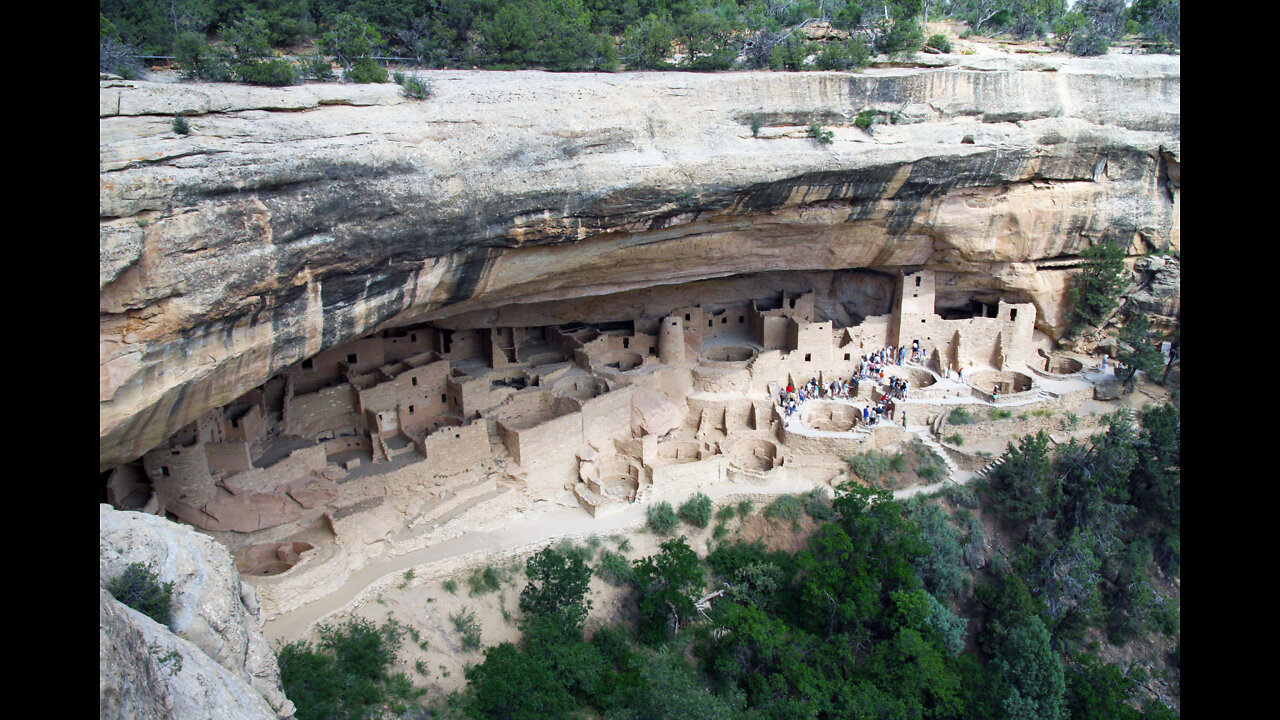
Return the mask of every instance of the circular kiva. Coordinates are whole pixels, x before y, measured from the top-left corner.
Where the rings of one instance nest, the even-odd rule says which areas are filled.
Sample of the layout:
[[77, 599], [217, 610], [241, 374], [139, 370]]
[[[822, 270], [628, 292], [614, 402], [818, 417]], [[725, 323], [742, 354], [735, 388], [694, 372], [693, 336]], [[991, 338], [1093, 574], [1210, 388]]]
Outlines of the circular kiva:
[[989, 370], [975, 372], [971, 375], [966, 375], [966, 379], [972, 387], [984, 393], [990, 393], [993, 388], [997, 388], [1000, 395], [1008, 395], [1032, 390], [1033, 380], [1029, 375], [1012, 371], [999, 371]]
[[605, 368], [617, 370], [624, 372], [631, 370], [643, 364], [644, 359], [642, 355], [634, 352], [622, 351], [613, 351], [602, 354], [598, 357], [593, 364], [598, 368]]
[[756, 351], [752, 348], [744, 346], [721, 346], [711, 348], [702, 353], [700, 360], [703, 364], [715, 366], [726, 366], [731, 367], [744, 366], [755, 357]]

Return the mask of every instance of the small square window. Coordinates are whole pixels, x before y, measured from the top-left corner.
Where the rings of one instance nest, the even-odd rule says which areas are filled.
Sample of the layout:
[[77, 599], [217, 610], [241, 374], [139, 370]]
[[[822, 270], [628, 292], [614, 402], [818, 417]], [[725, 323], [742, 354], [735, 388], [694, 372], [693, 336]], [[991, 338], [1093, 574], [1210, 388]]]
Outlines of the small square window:
[[160, 475], [164, 477], [170, 477], [170, 470], [168, 466], [161, 466], [160, 471]]
[[418, 378], [416, 377], [412, 377], [411, 380], [411, 385], [413, 386], [417, 386], [418, 384]]
[[313, 359], [309, 358], [302, 362], [301, 367], [304, 369], [310, 370], [314, 368]]
[[411, 342], [416, 342], [416, 334], [411, 334], [410, 337]]
[[811, 354], [806, 354], [804, 358], [805, 362], [810, 362], [811, 360]]
[[727, 324], [727, 317], [722, 317], [722, 324]]
[[358, 363], [357, 354], [347, 354], [347, 362], [353, 364]]
[[744, 316], [740, 316], [739, 318], [739, 322], [740, 324], [745, 322], [745, 318]]
[[850, 361], [851, 359], [851, 355], [847, 353], [845, 354], [844, 355], [844, 360], [846, 361]]
[[691, 318], [690, 314], [685, 314], [684, 318], [686, 322], [691, 320]]

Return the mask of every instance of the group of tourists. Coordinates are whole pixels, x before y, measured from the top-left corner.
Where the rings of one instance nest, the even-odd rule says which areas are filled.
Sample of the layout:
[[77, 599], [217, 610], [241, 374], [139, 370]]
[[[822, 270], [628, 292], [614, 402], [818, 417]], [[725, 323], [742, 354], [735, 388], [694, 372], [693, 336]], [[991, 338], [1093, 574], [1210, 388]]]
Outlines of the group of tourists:
[[[778, 400], [787, 419], [797, 412], [807, 400], [820, 398], [835, 399], [846, 399], [857, 394], [859, 382], [857, 375], [848, 382], [840, 378], [824, 385], [813, 378], [798, 388], [789, 382], [779, 393]], [[860, 414], [855, 412], [855, 419], [860, 417], [862, 424], [875, 425], [883, 419], [894, 420], [896, 408], [894, 398], [905, 400], [908, 386], [908, 381], [891, 377], [889, 391], [883, 393], [877, 402], [860, 408]]]
[[927, 352], [918, 340], [913, 340], [911, 347], [901, 346], [896, 347], [888, 346], [869, 354], [861, 355], [857, 376], [882, 380], [885, 378], [884, 366], [894, 364], [901, 366], [910, 354], [910, 361], [923, 363], [927, 356]]

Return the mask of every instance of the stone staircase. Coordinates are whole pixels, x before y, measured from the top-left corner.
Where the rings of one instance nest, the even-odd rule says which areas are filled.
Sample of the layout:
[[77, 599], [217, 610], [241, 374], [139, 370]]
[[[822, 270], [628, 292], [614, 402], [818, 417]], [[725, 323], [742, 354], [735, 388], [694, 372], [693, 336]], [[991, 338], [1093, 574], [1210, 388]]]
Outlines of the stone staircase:
[[1001, 455], [983, 467], [978, 474], [985, 477], [992, 470], [1005, 462], [1005, 456]]
[[920, 439], [924, 445], [930, 449], [943, 460], [948, 470], [947, 482], [956, 482], [955, 478], [960, 471], [960, 469], [950, 457], [947, 449], [924, 433], [917, 433], [916, 437]]

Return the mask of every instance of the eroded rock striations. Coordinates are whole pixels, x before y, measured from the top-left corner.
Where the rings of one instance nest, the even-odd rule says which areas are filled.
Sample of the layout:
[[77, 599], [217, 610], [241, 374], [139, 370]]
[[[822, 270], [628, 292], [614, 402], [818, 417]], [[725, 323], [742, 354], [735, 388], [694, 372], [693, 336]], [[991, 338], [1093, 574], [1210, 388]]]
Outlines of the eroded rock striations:
[[[100, 701], [102, 718], [291, 718], [295, 707], [283, 694], [277, 662], [259, 627], [257, 597], [252, 587], [243, 584], [225, 546], [189, 528], [149, 514], [117, 511], [106, 505], [100, 505]], [[137, 562], [151, 567], [161, 582], [174, 582], [171, 621], [167, 627], [120, 603], [106, 591], [107, 582], [121, 575], [127, 565]]]
[[[1133, 253], [1180, 248], [1179, 59], [1155, 56], [1062, 59], [972, 56], [945, 67], [876, 69], [865, 73], [569, 74], [437, 71], [421, 73], [435, 88], [429, 101], [405, 100], [395, 87], [322, 84], [276, 89], [199, 84], [103, 81], [100, 92], [100, 463], [103, 470], [139, 457], [206, 410], [228, 403], [292, 365], [376, 329], [455, 317], [477, 328], [517, 304], [586, 299], [666, 285], [763, 272], [928, 269], [948, 275], [938, 301], [984, 291], [1036, 305], [1037, 331], [1058, 339], [1066, 327], [1062, 293], [1076, 252], [1094, 242], [1120, 239]], [[835, 133], [831, 146], [807, 138], [812, 121]], [[867, 108], [886, 120], [864, 132], [853, 120]], [[188, 115], [192, 132], [182, 137], [169, 129], [173, 114]]]

